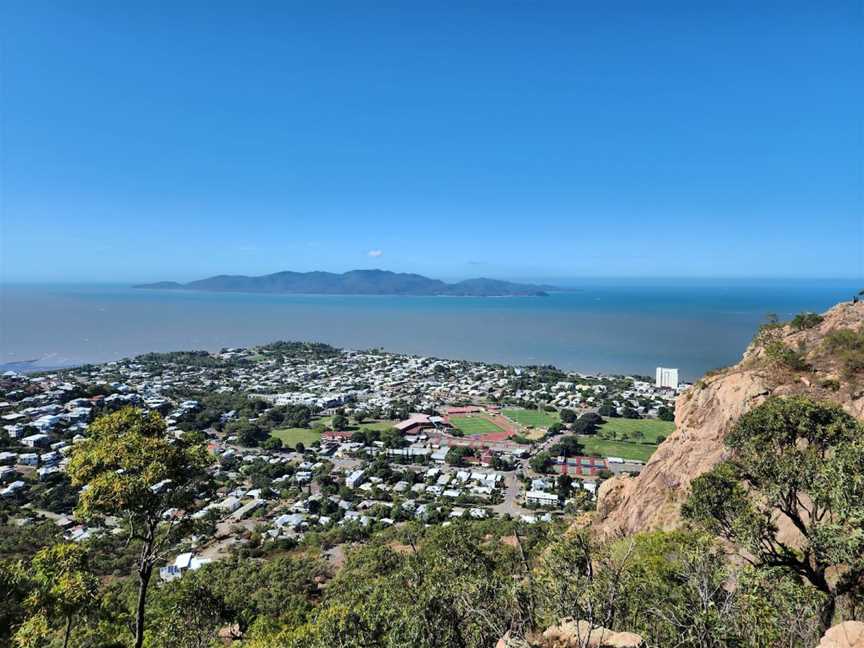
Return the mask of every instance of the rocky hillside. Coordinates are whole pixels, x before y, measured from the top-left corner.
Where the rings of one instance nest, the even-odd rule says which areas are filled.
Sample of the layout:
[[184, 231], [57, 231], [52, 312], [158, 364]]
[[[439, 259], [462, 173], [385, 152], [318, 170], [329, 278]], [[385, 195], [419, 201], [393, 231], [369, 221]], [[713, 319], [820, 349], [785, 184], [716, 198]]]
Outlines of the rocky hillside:
[[771, 395], [803, 394], [839, 403], [852, 415], [864, 419], [864, 303], [841, 303], [820, 316], [798, 317], [790, 323], [764, 326], [758, 333], [738, 364], [706, 376], [678, 398], [676, 408], [676, 431], [659, 446], [639, 477], [619, 477], [605, 482], [599, 492], [595, 529], [602, 535], [674, 528], [680, 521], [679, 508], [686, 498], [691, 481], [724, 459], [724, 437], [741, 415]]

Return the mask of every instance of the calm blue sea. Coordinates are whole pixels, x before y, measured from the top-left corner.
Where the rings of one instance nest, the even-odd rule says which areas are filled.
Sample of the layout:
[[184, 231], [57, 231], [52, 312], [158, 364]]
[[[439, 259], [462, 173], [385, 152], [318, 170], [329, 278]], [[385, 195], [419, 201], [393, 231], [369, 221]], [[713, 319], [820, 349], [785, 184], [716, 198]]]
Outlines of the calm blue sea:
[[803, 310], [820, 311], [849, 298], [863, 286], [852, 280], [771, 280], [699, 281], [619, 280], [559, 281], [555, 285], [566, 285], [573, 290], [543, 298], [501, 298], [259, 295], [135, 290], [121, 285], [2, 285], [0, 296], [0, 364], [35, 360], [38, 368], [112, 360], [154, 350], [206, 349], [257, 344], [277, 340], [314, 340], [354, 349], [381, 347], [390, 351], [517, 364], [545, 363], [587, 372], [652, 374], [656, 365], [679, 367], [685, 378], [694, 379], [709, 369], [736, 362], [761, 321], [770, 311], [785, 319]]

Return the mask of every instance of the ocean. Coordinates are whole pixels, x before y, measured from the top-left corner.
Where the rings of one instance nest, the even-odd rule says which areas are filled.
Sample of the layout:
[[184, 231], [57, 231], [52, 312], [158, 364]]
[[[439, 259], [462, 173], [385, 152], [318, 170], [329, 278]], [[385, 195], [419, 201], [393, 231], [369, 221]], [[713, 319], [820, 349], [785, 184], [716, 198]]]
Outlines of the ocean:
[[496, 298], [280, 295], [137, 290], [125, 285], [36, 285], [8, 284], [0, 286], [0, 364], [4, 369], [39, 369], [108, 361], [151, 351], [204, 349], [208, 350], [286, 340], [319, 341], [350, 349], [382, 348], [394, 352], [514, 364], [552, 364], [565, 369], [587, 372], [653, 374], [657, 366], [678, 367], [684, 379], [695, 380], [707, 370], [735, 363], [767, 313], [776, 313], [782, 320], [804, 310], [820, 311], [849, 298], [864, 286], [853, 280], [616, 280], [556, 281], [571, 290], [543, 298], [519, 297]]

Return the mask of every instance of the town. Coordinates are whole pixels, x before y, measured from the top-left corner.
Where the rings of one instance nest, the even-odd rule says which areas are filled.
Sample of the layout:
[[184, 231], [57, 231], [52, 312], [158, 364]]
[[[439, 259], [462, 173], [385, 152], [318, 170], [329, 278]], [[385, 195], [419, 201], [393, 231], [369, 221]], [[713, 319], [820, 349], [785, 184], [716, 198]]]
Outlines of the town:
[[217, 352], [153, 353], [106, 364], [31, 375], [8, 372], [0, 378], [0, 493], [5, 524], [27, 525], [46, 518], [54, 522], [68, 541], [123, 533], [119, 520], [106, 519], [97, 524], [76, 520], [73, 511], [77, 496], [64, 473], [69, 455], [96, 417], [128, 406], [162, 414], [170, 436], [195, 435], [205, 442], [213, 462], [208, 471], [215, 487], [184, 514], [208, 524], [208, 531], [186, 538], [159, 572], [164, 581], [179, 578], [184, 571], [244, 551], [291, 547], [314, 538], [334, 561], [342, 560], [341, 546], [381, 529], [414, 520], [427, 525], [448, 524], [452, 519], [506, 517], [537, 525], [592, 509], [599, 483], [617, 474], [638, 474], [655, 447], [673, 431], [674, 399], [681, 388], [676, 370], [658, 368], [656, 382], [640, 376], [603, 376], [561, 371], [552, 367], [517, 367], [394, 354], [380, 350], [344, 351], [323, 344], [283, 342], [248, 349], [232, 348]]

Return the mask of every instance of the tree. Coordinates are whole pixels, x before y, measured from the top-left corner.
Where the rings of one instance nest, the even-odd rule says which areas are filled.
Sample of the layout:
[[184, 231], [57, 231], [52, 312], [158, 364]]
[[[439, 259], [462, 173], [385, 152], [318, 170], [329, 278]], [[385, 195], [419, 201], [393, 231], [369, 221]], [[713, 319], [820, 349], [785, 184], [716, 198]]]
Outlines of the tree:
[[545, 451], [542, 451], [530, 459], [529, 464], [532, 469], [533, 470], [538, 473], [546, 473], [550, 471], [553, 461], [549, 453]]
[[549, 426], [547, 430], [546, 435], [550, 437], [560, 434], [564, 429], [563, 425], [559, 422], [555, 422]]
[[115, 516], [125, 521], [128, 542], [141, 543], [136, 566], [138, 589], [134, 631], [136, 648], [141, 648], [144, 641], [146, 595], [154, 567], [176, 540], [191, 530], [191, 519], [186, 513], [194, 508], [196, 495], [205, 477], [205, 469], [210, 463], [205, 447], [166, 436], [166, 426], [160, 414], [127, 407], [97, 419], [90, 427], [88, 439], [74, 446], [68, 468], [73, 487], [83, 487], [75, 513], [80, 519], [91, 520], [106, 516]]
[[302, 441], [297, 441], [295, 445], [295, 451], [301, 454], [305, 452], [305, 446]]
[[560, 418], [563, 423], [568, 424], [573, 423], [576, 419], [576, 415], [574, 411], [566, 408], [560, 410]]
[[268, 450], [280, 450], [283, 448], [283, 444], [282, 440], [277, 437], [269, 437], [261, 443], [261, 448]]
[[596, 434], [599, 425], [603, 423], [603, 419], [600, 415], [593, 413], [585, 413], [575, 421], [572, 427], [573, 432], [579, 434]]
[[549, 453], [554, 456], [559, 456], [570, 457], [582, 455], [584, 449], [577, 436], [569, 435], [563, 437], [555, 444], [549, 448]]
[[[823, 631], [832, 624], [838, 598], [848, 595], [861, 596], [864, 573], [864, 501], [864, 428], [835, 404], [814, 401], [806, 397], [778, 398], [769, 399], [743, 416], [725, 439], [732, 457], [693, 481], [691, 497], [682, 509], [686, 517], [743, 548], [747, 558], [757, 566], [787, 570], [808, 582], [825, 597], [820, 617]], [[781, 538], [781, 527], [797, 531], [799, 538], [793, 543]]]
[[453, 466], [461, 466], [465, 465], [465, 457], [474, 456], [475, 452], [473, 448], [465, 446], [456, 446], [449, 449], [445, 457], [446, 463]]
[[332, 418], [331, 427], [334, 431], [338, 431], [343, 430], [347, 428], [349, 422], [347, 417], [343, 414], [341, 412], [337, 412]]
[[31, 589], [25, 601], [28, 617], [15, 633], [15, 644], [22, 648], [37, 646], [52, 633], [51, 624], [54, 619], [62, 619], [64, 626], [62, 648], [68, 647], [75, 619], [93, 607], [97, 601], [99, 581], [88, 569], [86, 549], [81, 545], [72, 543], [60, 543], [43, 548], [36, 553], [28, 568], [21, 565], [22, 578], [27, 580]]
[[598, 410], [598, 414], [604, 417], [617, 417], [618, 415], [617, 410], [611, 402], [607, 401], [602, 404]]
[[570, 496], [572, 489], [573, 478], [566, 474], [561, 474], [557, 480], [557, 491], [559, 499], [562, 502]]
[[674, 414], [674, 410], [666, 406], [661, 406], [658, 411], [658, 419], [664, 421], [674, 421], [675, 416]]

